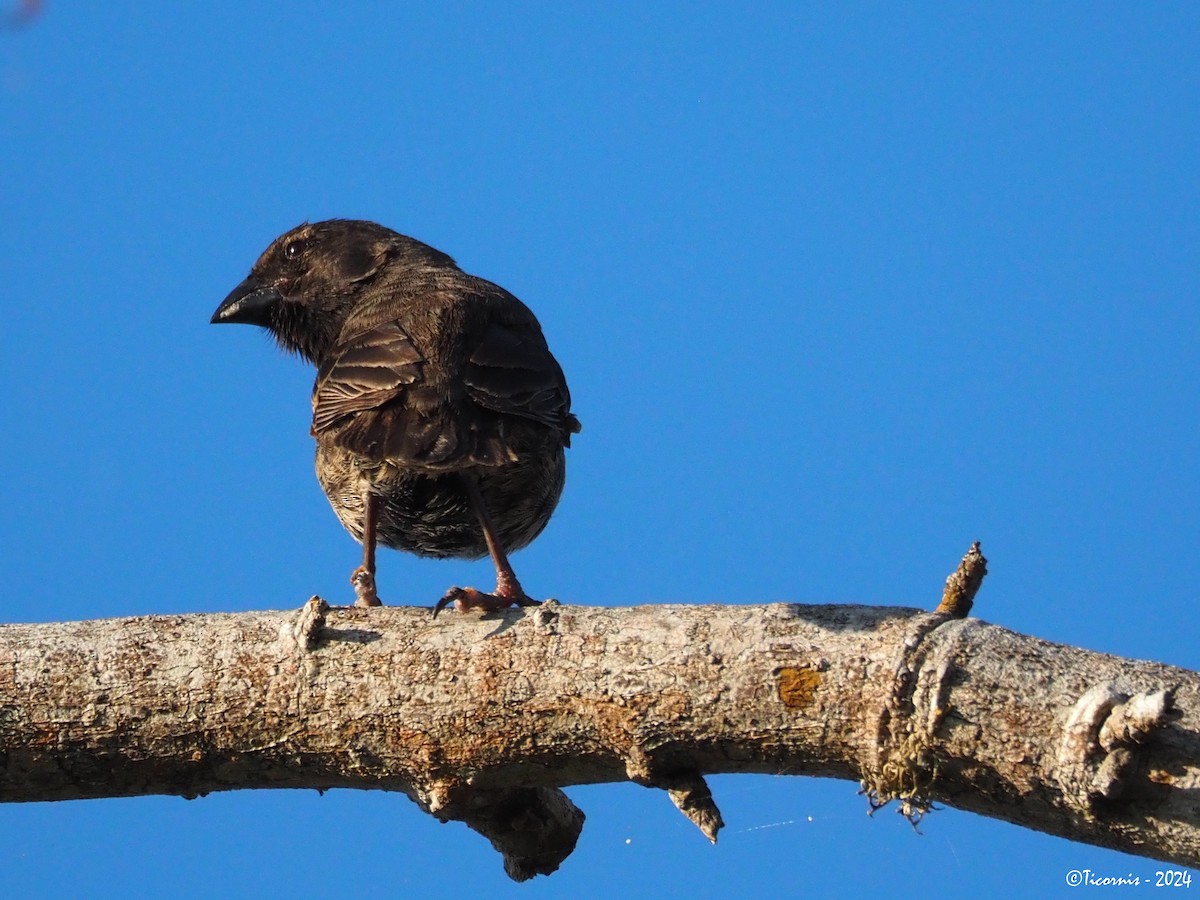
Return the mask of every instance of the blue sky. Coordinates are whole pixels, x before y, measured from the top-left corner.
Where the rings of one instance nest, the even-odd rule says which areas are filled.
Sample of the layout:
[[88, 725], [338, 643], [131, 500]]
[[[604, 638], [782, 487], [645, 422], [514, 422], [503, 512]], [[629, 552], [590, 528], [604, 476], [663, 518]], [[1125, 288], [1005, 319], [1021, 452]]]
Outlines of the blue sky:
[[[358, 546], [340, 528], [312, 477], [307, 368], [251, 329], [211, 329], [208, 316], [272, 237], [307, 218], [370, 217], [450, 252], [466, 270], [503, 284], [534, 308], [567, 375], [584, 430], [569, 452], [568, 489], [551, 527], [513, 562], [529, 592], [578, 604], [833, 602], [935, 606], [946, 575], [976, 538], [992, 562], [975, 613], [1014, 630], [1107, 652], [1200, 669], [1192, 574], [1199, 503], [1197, 248], [1200, 244], [1200, 7], [1188, 3], [932, 4], [575, 4], [50, 3], [30, 24], [0, 32], [0, 258], [4, 273], [0, 374], [6, 387], [7, 440], [0, 442], [3, 620], [28, 621], [295, 607], [314, 592], [345, 603]], [[626, 784], [572, 789], [589, 818], [578, 852], [552, 878], [511, 886], [486, 842], [457, 825], [440, 826], [403, 798], [376, 793], [269, 793], [0, 806], [0, 882], [11, 896], [504, 896], [823, 895], [911, 886], [953, 896], [1061, 895], [1068, 869], [1152, 878], [1155, 862], [1086, 847], [948, 809], [926, 818], [920, 836], [889, 810], [870, 819], [853, 783], [800, 778], [717, 777], [712, 784], [728, 826], [714, 849], [657, 793]], [[428, 605], [452, 583], [489, 584], [488, 564], [427, 561], [384, 552], [379, 591], [390, 602]]]

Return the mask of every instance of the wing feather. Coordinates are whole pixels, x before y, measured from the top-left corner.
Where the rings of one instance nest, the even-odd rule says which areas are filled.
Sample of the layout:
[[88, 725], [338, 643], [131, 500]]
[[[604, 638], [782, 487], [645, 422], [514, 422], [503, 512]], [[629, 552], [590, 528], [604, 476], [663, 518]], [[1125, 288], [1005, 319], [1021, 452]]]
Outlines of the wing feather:
[[312, 433], [370, 459], [434, 469], [454, 469], [471, 465], [496, 466], [517, 460], [520, 447], [545, 441], [530, 434], [533, 423], [558, 432], [564, 446], [579, 424], [569, 412], [570, 399], [563, 376], [536, 325], [488, 323], [460, 372], [450, 372], [451, 391], [425, 384], [425, 358], [397, 320], [375, 326], [343, 342], [320, 367], [314, 388]]
[[571, 433], [578, 430], [578, 424], [570, 413], [570, 395], [561, 369], [549, 350], [540, 329], [534, 324], [520, 326], [493, 322], [489, 324], [466, 366], [463, 377], [469, 395], [481, 406], [502, 414], [517, 416], [563, 431], [565, 443]]

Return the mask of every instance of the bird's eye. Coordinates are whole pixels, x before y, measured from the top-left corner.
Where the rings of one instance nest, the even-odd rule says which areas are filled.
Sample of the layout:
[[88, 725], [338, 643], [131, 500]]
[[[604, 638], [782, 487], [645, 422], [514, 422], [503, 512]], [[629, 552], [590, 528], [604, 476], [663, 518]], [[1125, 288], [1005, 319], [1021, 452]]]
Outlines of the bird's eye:
[[289, 260], [298, 258], [303, 251], [305, 246], [303, 241], [299, 240], [295, 240], [286, 244], [283, 251], [284, 256]]

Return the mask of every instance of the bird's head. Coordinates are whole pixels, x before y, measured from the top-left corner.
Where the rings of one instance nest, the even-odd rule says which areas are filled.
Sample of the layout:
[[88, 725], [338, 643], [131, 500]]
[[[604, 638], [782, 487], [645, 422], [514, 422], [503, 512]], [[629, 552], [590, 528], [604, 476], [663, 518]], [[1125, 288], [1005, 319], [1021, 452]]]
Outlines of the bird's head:
[[370, 221], [336, 219], [299, 225], [274, 240], [257, 260], [246, 279], [230, 292], [212, 316], [211, 323], [241, 323], [257, 325], [270, 331], [282, 347], [318, 364], [335, 343], [345, 321], [362, 296], [364, 287], [378, 279], [387, 270], [397, 271], [413, 265], [454, 266], [453, 260], [433, 248]]

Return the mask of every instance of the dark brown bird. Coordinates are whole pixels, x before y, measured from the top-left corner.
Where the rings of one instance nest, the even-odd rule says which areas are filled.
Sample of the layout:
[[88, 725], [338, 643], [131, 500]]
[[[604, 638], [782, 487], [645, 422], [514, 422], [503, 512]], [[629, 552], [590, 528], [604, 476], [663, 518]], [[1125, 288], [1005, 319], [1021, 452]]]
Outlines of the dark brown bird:
[[565, 479], [565, 448], [579, 428], [562, 370], [548, 348], [537, 319], [521, 301], [497, 285], [464, 273], [447, 254], [370, 221], [331, 220], [302, 225], [275, 239], [213, 315], [212, 323], [249, 323], [268, 329], [284, 349], [297, 353], [318, 367], [312, 398], [317, 477], [340, 521], [364, 547], [363, 565], [352, 574], [359, 607], [380, 605], [375, 586], [376, 543], [424, 556], [478, 558], [490, 553], [498, 581], [494, 594], [454, 587], [434, 607], [434, 615], [451, 602], [460, 610], [537, 604], [522, 590], [506, 554], [527, 545], [543, 530], [558, 502]]

